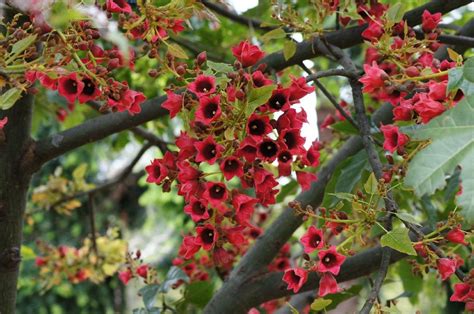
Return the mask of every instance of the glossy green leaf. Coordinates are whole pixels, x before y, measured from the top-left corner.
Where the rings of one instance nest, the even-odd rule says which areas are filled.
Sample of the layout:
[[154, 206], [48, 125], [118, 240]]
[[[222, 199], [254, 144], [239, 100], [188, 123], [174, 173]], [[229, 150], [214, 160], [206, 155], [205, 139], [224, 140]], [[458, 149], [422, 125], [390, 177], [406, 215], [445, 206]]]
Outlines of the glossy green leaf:
[[36, 34], [32, 34], [18, 41], [12, 45], [12, 48], [11, 53], [17, 55], [18, 55], [28, 48], [29, 47], [34, 43], [37, 37], [37, 35]]
[[389, 8], [386, 13], [388, 20], [394, 23], [396, 23], [400, 22], [403, 17], [405, 11], [402, 2], [398, 2], [389, 7], [391, 8]]
[[160, 290], [160, 292], [167, 293], [171, 287], [179, 281], [181, 280], [187, 283], [189, 283], [189, 277], [179, 268], [175, 266], [172, 266], [168, 272], [165, 279], [162, 283]]
[[369, 175], [369, 177], [365, 183], [364, 186], [365, 191], [370, 194], [376, 194], [378, 191], [378, 182], [373, 172]]
[[268, 32], [263, 35], [262, 35], [261, 39], [266, 42], [270, 40], [277, 39], [285, 38], [286, 37], [286, 33], [283, 29], [279, 28], [278, 28]]
[[267, 85], [265, 86], [251, 89], [248, 94], [248, 102], [246, 108], [246, 114], [248, 115], [252, 114], [255, 110], [255, 109], [264, 104], [269, 100], [271, 96], [273, 91], [276, 87], [275, 85]]
[[431, 143], [424, 149], [417, 153], [409, 164], [407, 174], [404, 182], [405, 186], [413, 188], [417, 197], [427, 194], [431, 195], [437, 190], [446, 186], [446, 175], [453, 172], [458, 165], [462, 167], [460, 178], [463, 185], [463, 193], [457, 197], [457, 204], [463, 208], [461, 212], [470, 222], [474, 221], [474, 107], [474, 96], [469, 96], [464, 99], [453, 108], [432, 120], [427, 124], [418, 128], [412, 128], [408, 134], [415, 140], [424, 140], [431, 139]]
[[22, 92], [20, 89], [14, 87], [8, 90], [4, 93], [0, 95], [0, 109], [4, 110], [8, 110], [9, 109], [20, 99]]
[[173, 43], [169, 43], [171, 44], [168, 44], [168, 53], [173, 56], [177, 58], [184, 59], [188, 59], [188, 57], [185, 51], [178, 45]]
[[286, 41], [283, 49], [283, 53], [285, 60], [287, 60], [291, 58], [296, 52], [296, 43], [293, 41]]
[[190, 284], [187, 288], [184, 296], [187, 302], [194, 304], [202, 308], [206, 305], [213, 296], [214, 288], [212, 282], [208, 281], [198, 281]]
[[23, 245], [21, 247], [21, 257], [22, 261], [32, 260], [35, 259], [36, 255], [34, 251], [30, 247]]
[[156, 301], [156, 297], [160, 289], [160, 285], [158, 284], [150, 284], [152, 285], [147, 285], [139, 290], [139, 294], [142, 296], [145, 307], [148, 311], [154, 307]]
[[460, 86], [463, 80], [463, 68], [461, 67], [455, 67], [457, 68], [453, 68], [448, 71], [448, 81], [447, 88], [446, 92], [449, 93], [452, 91], [456, 91]]
[[219, 63], [208, 60], [207, 62], [207, 66], [216, 72], [225, 73], [231, 72], [233, 71], [233, 67], [231, 65], [224, 63]]
[[413, 247], [410, 239], [408, 235], [408, 229], [402, 227], [398, 227], [385, 234], [381, 238], [381, 245], [384, 247], [388, 246], [389, 247], [400, 252], [410, 255], [416, 255], [416, 252]]
[[311, 310], [316, 311], [320, 311], [324, 309], [332, 303], [332, 300], [328, 299], [320, 298], [318, 298], [314, 300], [310, 307], [311, 307]]
[[465, 79], [471, 82], [474, 82], [474, 58], [470, 58], [466, 60], [463, 67], [463, 75]]

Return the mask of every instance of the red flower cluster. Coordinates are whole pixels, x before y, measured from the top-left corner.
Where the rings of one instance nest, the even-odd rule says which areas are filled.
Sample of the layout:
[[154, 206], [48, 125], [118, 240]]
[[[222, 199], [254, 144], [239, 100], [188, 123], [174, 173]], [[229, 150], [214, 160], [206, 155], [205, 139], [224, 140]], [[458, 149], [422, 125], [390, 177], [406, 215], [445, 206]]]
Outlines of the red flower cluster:
[[[314, 226], [310, 226], [305, 234], [301, 237], [300, 241], [303, 245], [305, 254], [309, 254], [318, 249], [318, 262], [309, 270], [317, 272], [320, 276], [318, 296], [322, 297], [328, 294], [340, 292], [340, 289], [334, 276], [339, 274], [341, 265], [345, 262], [345, 256], [337, 252], [335, 246], [331, 246], [327, 249], [323, 249], [326, 245], [323, 238], [323, 230], [318, 229]], [[308, 276], [308, 271], [302, 268], [290, 268], [285, 271], [283, 279], [288, 285], [288, 290], [292, 290], [296, 293], [299, 291], [306, 281]]]
[[[274, 203], [278, 185], [277, 178], [294, 174], [303, 189], [307, 189], [316, 178], [315, 174], [303, 171], [305, 167], [318, 167], [320, 143], [316, 142], [307, 150], [304, 146], [305, 140], [301, 135], [301, 127], [307, 122], [304, 110], [298, 111], [292, 106], [315, 89], [307, 85], [304, 78], [293, 78], [288, 86], [276, 85], [262, 72], [263, 67], [253, 71], [241, 68], [255, 64], [263, 55], [262, 51], [247, 42], [242, 42], [232, 50], [238, 61], [235, 72], [222, 74], [214, 73], [209, 69], [203, 72], [204, 62], [196, 62], [195, 76], [184, 92], [167, 91], [168, 98], [162, 105], [174, 117], [179, 114], [189, 123], [187, 129], [176, 139], [177, 153], [166, 153], [162, 159], [155, 159], [146, 169], [148, 176], [147, 181], [162, 185], [164, 191], [169, 191], [172, 182], [177, 181], [178, 194], [184, 196], [186, 204], [184, 210], [197, 224], [194, 235], [185, 235], [178, 255], [185, 260], [190, 260], [201, 249], [212, 253], [212, 262], [224, 271], [230, 269], [236, 256], [243, 253], [251, 240], [260, 234], [254, 214], [257, 203], [266, 206]], [[256, 104], [250, 95], [265, 91], [267, 100]], [[242, 193], [241, 189], [254, 189], [255, 197]], [[190, 263], [179, 264], [184, 268]]]
[[[454, 293], [450, 296], [450, 301], [455, 302], [464, 302], [465, 304], [465, 311], [468, 312], [473, 312], [474, 310], [474, 284], [472, 283], [472, 279], [470, 280], [465, 281], [467, 282], [458, 283], [454, 285]], [[471, 279], [472, 277], [472, 270], [470, 275]]]

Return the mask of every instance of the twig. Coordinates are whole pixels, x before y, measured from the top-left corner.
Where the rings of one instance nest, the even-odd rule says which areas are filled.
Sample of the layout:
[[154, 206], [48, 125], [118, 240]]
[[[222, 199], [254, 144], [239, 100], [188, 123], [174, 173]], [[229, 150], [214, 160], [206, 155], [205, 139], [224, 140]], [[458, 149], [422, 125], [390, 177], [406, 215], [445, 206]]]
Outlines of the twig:
[[[301, 62], [300, 66], [305, 72], [309, 74], [306, 78], [306, 81], [313, 81], [318, 88], [328, 99], [331, 103], [347, 121], [348, 121], [357, 129], [359, 129], [358, 125], [346, 111], [341, 107], [339, 103], [329, 91], [317, 80], [318, 74], [323, 74], [321, 77], [331, 76], [327, 73], [339, 73], [340, 71], [334, 71], [336, 70], [340, 70], [346, 72], [345, 70], [339, 69], [332, 69], [333, 71], [329, 70], [327, 71], [314, 73]], [[338, 75], [340, 74], [333, 74]]]

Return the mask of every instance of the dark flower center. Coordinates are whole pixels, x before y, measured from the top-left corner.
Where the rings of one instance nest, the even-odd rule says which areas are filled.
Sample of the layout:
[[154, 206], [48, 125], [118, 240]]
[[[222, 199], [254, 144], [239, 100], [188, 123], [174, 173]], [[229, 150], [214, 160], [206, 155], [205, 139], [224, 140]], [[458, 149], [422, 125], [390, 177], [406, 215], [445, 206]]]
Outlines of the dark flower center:
[[229, 159], [225, 161], [224, 170], [227, 172], [232, 172], [237, 170], [239, 166], [239, 163], [234, 159]]
[[224, 195], [225, 191], [225, 189], [219, 185], [214, 185], [210, 190], [210, 196], [214, 199], [222, 199]]
[[287, 151], [283, 151], [285, 152], [280, 153], [278, 157], [278, 160], [281, 162], [285, 163], [291, 160], [292, 159], [292, 155]]
[[212, 244], [214, 241], [214, 230], [210, 229], [206, 229], [202, 231], [201, 236], [202, 241], [207, 244]]
[[286, 133], [283, 140], [289, 149], [293, 149], [296, 145], [296, 138], [294, 133], [293, 132], [289, 132], [287, 133]]
[[208, 160], [209, 160], [215, 157], [217, 152], [216, 149], [216, 145], [214, 144], [209, 144], [205, 146], [202, 153], [203, 153], [203, 156]]
[[76, 80], [69, 79], [65, 82], [64, 86], [67, 92], [71, 94], [76, 94], [78, 90], [77, 88], [77, 84]]
[[192, 207], [192, 212], [195, 214], [199, 215], [203, 215], [205, 213], [206, 209], [201, 202], [195, 202]]
[[278, 151], [278, 148], [276, 144], [272, 141], [265, 141], [260, 145], [259, 149], [262, 155], [268, 158], [270, 158], [276, 155]]
[[253, 81], [255, 87], [260, 87], [264, 86], [265, 83], [263, 78], [259, 77], [255, 77], [254, 76]]
[[321, 238], [320, 236], [316, 234], [317, 235], [313, 235], [310, 241], [311, 246], [314, 247], [318, 247], [318, 246], [321, 242]]
[[159, 166], [158, 165], [154, 167], [153, 170], [153, 175], [156, 177], [154, 178], [159, 178], [161, 175], [161, 170]]
[[122, 9], [126, 7], [127, 3], [126, 0], [116, 0], [112, 1], [116, 3], [114, 4], [117, 4], [121, 9], [122, 7]]
[[284, 270], [285, 266], [286, 268], [287, 262], [286, 264], [285, 260], [280, 261], [277, 265], [277, 268], [281, 270]]
[[323, 259], [322, 262], [325, 266], [329, 266], [329, 267], [333, 265], [335, 261], [335, 256], [332, 254], [326, 254]]
[[206, 93], [210, 91], [212, 88], [213, 87], [211, 82], [208, 80], [199, 80], [196, 85], [197, 91], [202, 93], [202, 92]]
[[269, 103], [270, 107], [276, 110], [280, 110], [284, 105], [286, 102], [286, 98], [284, 94], [279, 93], [274, 95], [270, 98]]
[[95, 86], [91, 80], [89, 79], [83, 79], [84, 87], [82, 93], [89, 96], [94, 94], [95, 90]]
[[313, 153], [309, 152], [307, 154], [307, 158], [310, 163], [312, 164], [316, 161], [316, 157]]
[[292, 282], [297, 283], [300, 281], [300, 276], [299, 276], [293, 271], [291, 271], [291, 278]]
[[253, 238], [257, 238], [260, 234], [260, 231], [256, 229], [252, 229], [250, 232], [250, 236]]
[[216, 115], [218, 108], [218, 104], [216, 103], [208, 103], [204, 109], [204, 116], [209, 119], [211, 119]]
[[260, 119], [255, 119], [250, 122], [249, 123], [249, 130], [250, 134], [255, 135], [263, 135], [265, 132], [265, 122]]

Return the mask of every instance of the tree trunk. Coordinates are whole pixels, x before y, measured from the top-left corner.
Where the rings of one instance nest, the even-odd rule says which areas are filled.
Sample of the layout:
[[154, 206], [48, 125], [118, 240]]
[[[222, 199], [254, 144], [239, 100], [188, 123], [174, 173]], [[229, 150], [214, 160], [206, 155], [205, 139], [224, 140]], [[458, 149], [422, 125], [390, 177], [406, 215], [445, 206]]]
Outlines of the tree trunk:
[[32, 109], [32, 96], [28, 95], [19, 100], [10, 110], [0, 112], [0, 119], [8, 116], [8, 123], [0, 132], [0, 314], [10, 314], [15, 312], [15, 308], [19, 267], [21, 259], [20, 252], [22, 238], [23, 218], [26, 203], [28, 188], [31, 176], [31, 141], [30, 136]]

